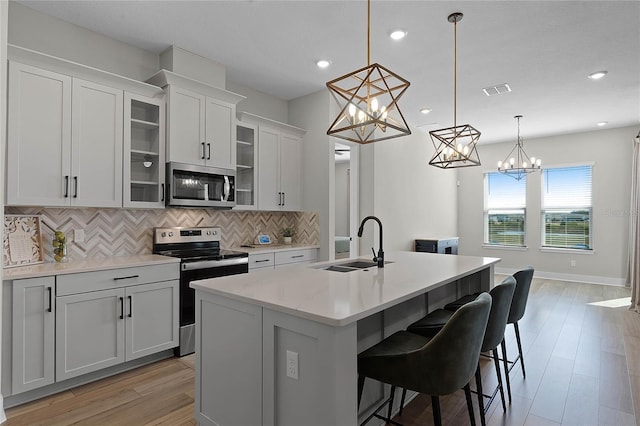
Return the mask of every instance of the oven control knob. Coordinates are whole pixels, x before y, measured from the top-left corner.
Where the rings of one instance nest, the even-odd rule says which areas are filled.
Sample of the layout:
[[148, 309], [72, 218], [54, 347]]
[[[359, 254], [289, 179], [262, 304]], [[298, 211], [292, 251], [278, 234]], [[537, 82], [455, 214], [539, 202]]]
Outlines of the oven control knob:
[[211, 235], [211, 231], [207, 231], [206, 233], [207, 235]]
[[166, 237], [166, 232], [162, 232], [161, 235], [162, 238]]
[[173, 237], [173, 232], [169, 232], [168, 235], [169, 237]]

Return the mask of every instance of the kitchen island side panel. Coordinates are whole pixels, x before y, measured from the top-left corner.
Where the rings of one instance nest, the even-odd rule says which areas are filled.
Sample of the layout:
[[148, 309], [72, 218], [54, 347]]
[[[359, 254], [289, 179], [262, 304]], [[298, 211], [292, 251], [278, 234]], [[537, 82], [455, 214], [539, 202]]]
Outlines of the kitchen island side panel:
[[196, 291], [196, 338], [195, 416], [200, 425], [220, 425], [229, 426], [258, 425], [262, 424], [262, 308], [254, 305], [237, 301], [200, 291]]
[[[303, 424], [308, 426], [357, 425], [357, 414], [355, 408], [357, 404], [357, 322], [340, 327], [327, 325], [264, 308], [263, 317], [263, 422], [263, 426], [294, 426]], [[287, 373], [287, 351], [297, 353], [298, 363], [298, 379], [289, 377]]]

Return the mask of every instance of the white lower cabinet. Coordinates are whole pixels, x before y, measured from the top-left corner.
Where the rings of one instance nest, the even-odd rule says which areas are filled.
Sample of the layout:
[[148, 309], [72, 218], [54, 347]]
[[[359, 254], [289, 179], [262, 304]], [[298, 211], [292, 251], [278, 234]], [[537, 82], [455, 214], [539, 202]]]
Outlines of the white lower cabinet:
[[316, 261], [318, 254], [318, 249], [315, 248], [306, 249], [282, 250], [271, 252], [266, 252], [254, 254], [249, 254], [249, 273], [269, 270], [286, 266], [290, 266], [299, 265], [305, 263], [310, 263]]
[[[56, 381], [64, 380], [178, 346], [178, 300], [179, 294], [178, 267], [174, 264], [167, 270], [160, 268], [157, 272], [153, 267], [133, 268], [76, 274], [60, 277], [63, 282], [58, 282], [56, 303]], [[163, 278], [169, 281], [149, 282], [160, 277], [168, 271]], [[82, 282], [87, 283], [82, 289]]]
[[12, 290], [12, 336], [11, 341], [12, 359], [11, 379], [12, 393], [20, 393], [54, 383], [54, 358], [55, 336], [54, 330], [55, 308], [53, 301], [53, 296], [55, 285], [55, 276], [14, 280]]

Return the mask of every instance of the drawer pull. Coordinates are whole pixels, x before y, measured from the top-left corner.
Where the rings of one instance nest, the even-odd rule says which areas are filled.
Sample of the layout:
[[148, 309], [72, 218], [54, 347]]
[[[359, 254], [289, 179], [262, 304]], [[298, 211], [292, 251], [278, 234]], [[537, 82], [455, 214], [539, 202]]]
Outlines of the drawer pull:
[[119, 318], [120, 319], [124, 319], [124, 299], [123, 297], [119, 297], [121, 312]]
[[262, 260], [255, 260], [255, 263], [259, 263], [268, 262], [271, 260], [269, 259], [264, 259]]
[[128, 317], [131, 318], [132, 316], [132, 296], [130, 295], [128, 296], [129, 302], [129, 310]]
[[305, 256], [302, 254], [300, 255], [295, 255], [291, 256], [292, 260], [294, 258], [302, 258]]
[[113, 280], [115, 281], [128, 279], [139, 278], [139, 275], [130, 275], [132, 276], [118, 277], [114, 277]]

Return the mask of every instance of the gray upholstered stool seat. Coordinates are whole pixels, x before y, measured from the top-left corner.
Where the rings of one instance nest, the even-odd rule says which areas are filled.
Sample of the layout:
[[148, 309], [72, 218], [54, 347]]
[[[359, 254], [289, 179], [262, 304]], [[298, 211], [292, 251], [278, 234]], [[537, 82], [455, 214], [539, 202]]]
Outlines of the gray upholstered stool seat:
[[[448, 395], [464, 387], [471, 424], [475, 425], [469, 382], [475, 373], [491, 307], [491, 296], [485, 293], [453, 314], [448, 322], [435, 337], [430, 338], [403, 331], [397, 332], [358, 355], [358, 406], [360, 402], [366, 376], [392, 385], [392, 395], [389, 399], [389, 420], [394, 391], [396, 386], [431, 395], [435, 425], [441, 425], [439, 396]], [[374, 413], [365, 422], [373, 417]]]
[[453, 302], [449, 303], [445, 305], [444, 309], [450, 311], [454, 311], [458, 310], [461, 306], [474, 300], [475, 300], [480, 293], [473, 293], [475, 294], [466, 295], [460, 298]]
[[[481, 416], [481, 424], [485, 425], [485, 413], [499, 390], [500, 392], [503, 409], [506, 413], [506, 406], [498, 357], [497, 346], [502, 345], [503, 358], [506, 358], [506, 347], [504, 341], [504, 335], [516, 282], [513, 277], [508, 277], [499, 285], [494, 287], [490, 292], [492, 303], [489, 317], [481, 349], [482, 352], [492, 351], [498, 382], [498, 386], [490, 397], [489, 403], [485, 409], [483, 397], [482, 384], [479, 363], [476, 372], [476, 383]], [[438, 330], [442, 329], [455, 314], [455, 312], [443, 309], [438, 309], [428, 314], [408, 327], [407, 331], [429, 337], [437, 336]], [[505, 361], [504, 366], [508, 389], [510, 389], [507, 363]], [[403, 391], [401, 402], [402, 407], [406, 393]], [[468, 304], [464, 303], [460, 309]]]

